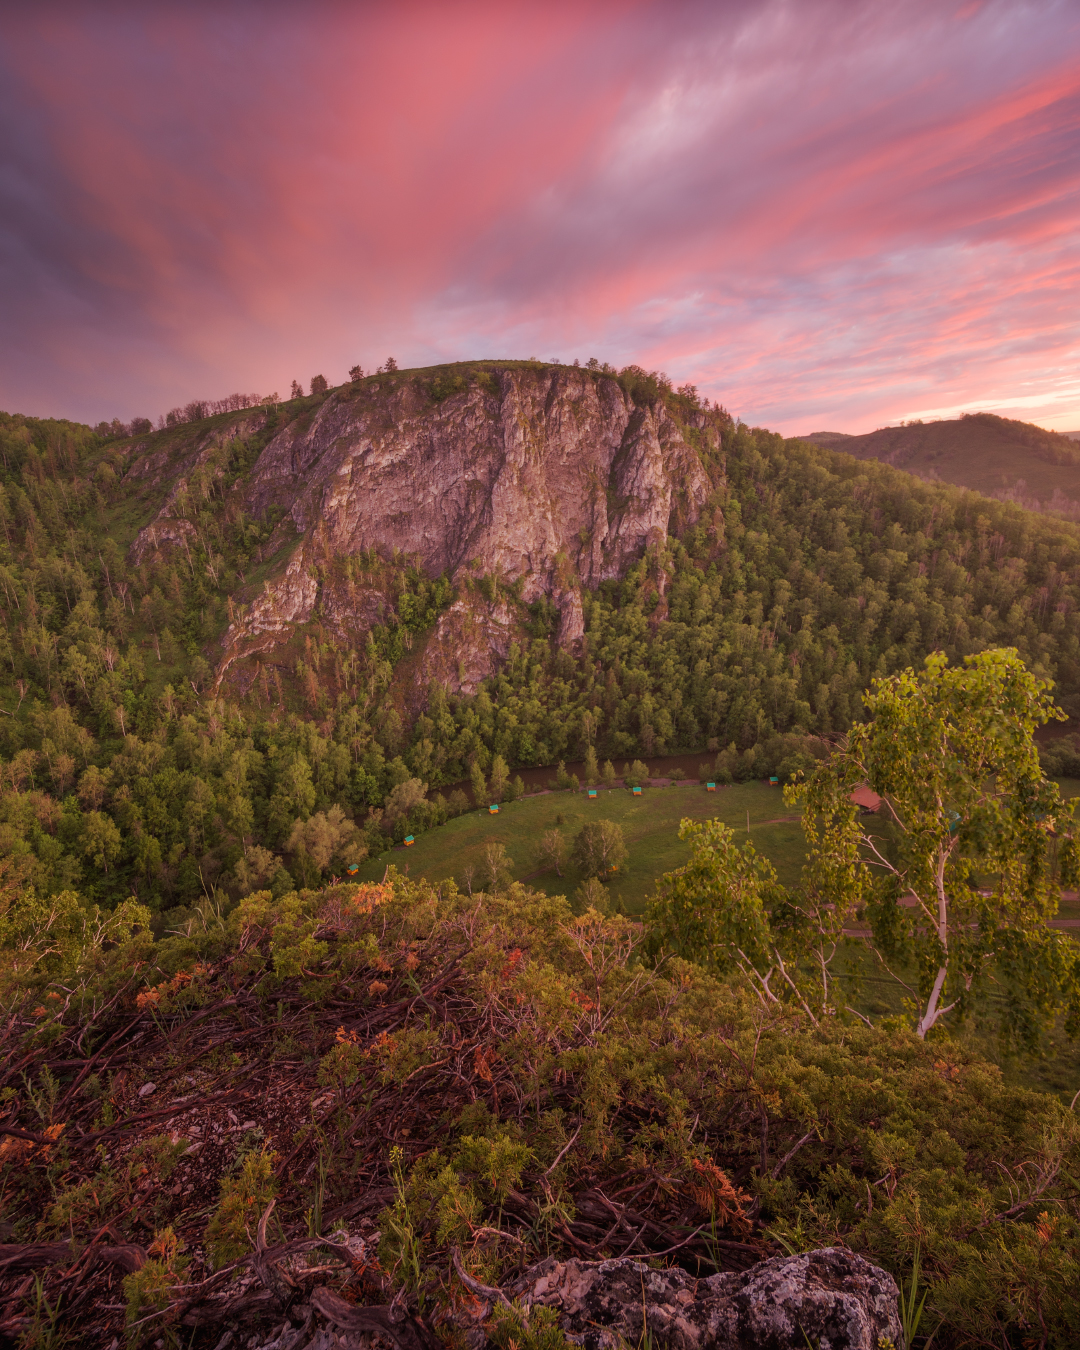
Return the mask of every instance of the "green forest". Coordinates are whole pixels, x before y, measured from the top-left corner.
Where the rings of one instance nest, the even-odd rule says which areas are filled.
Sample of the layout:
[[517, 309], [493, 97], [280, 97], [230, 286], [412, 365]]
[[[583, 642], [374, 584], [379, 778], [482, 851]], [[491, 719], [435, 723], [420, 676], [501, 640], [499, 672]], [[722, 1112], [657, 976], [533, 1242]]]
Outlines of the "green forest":
[[[0, 416], [0, 662], [0, 848], [10, 875], [48, 895], [71, 889], [107, 907], [130, 895], [166, 913], [216, 893], [234, 899], [264, 885], [279, 893], [328, 878], [344, 866], [473, 805], [458, 783], [513, 793], [513, 769], [596, 755], [613, 761], [692, 750], [709, 757], [721, 781], [795, 771], [859, 716], [868, 683], [942, 649], [952, 660], [994, 645], [1012, 645], [1068, 711], [1080, 710], [1080, 530], [1020, 509], [734, 423], [718, 408], [705, 413], [722, 428], [722, 448], [711, 453], [694, 426], [701, 400], [632, 370], [619, 377], [638, 400], [662, 399], [706, 460], [715, 489], [695, 527], [650, 552], [622, 578], [583, 596], [587, 638], [579, 656], [555, 646], [553, 605], [522, 603], [515, 586], [493, 575], [472, 583], [518, 607], [522, 634], [503, 670], [468, 699], [431, 687], [424, 709], [411, 715], [395, 673], [456, 592], [447, 578], [426, 577], [407, 559], [369, 554], [334, 560], [334, 568], [377, 575], [393, 605], [360, 647], [347, 649], [316, 621], [298, 633], [243, 697], [213, 691], [217, 643], [233, 611], [287, 555], [274, 513], [252, 520], [237, 509], [236, 491], [270, 437], [291, 419], [309, 416], [327, 392], [274, 406], [257, 433], [228, 438], [244, 411], [141, 433], [140, 444], [165, 451], [213, 428], [225, 432], [209, 463], [193, 475], [179, 508], [194, 525], [193, 542], [162, 560], [134, 564], [127, 549], [154, 502], [127, 474], [130, 429]], [[431, 398], [489, 375], [479, 366], [431, 376], [401, 371], [394, 379], [427, 379]], [[1067, 771], [1077, 756], [1068, 742], [1054, 750], [1056, 771]]]

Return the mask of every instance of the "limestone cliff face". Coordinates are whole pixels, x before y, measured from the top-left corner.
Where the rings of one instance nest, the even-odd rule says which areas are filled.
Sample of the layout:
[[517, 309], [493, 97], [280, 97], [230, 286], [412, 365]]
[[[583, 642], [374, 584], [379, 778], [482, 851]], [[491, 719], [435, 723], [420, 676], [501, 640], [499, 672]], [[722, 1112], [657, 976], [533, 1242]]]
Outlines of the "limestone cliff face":
[[265, 449], [253, 475], [246, 505], [253, 514], [284, 500], [299, 533], [315, 530], [330, 550], [349, 554], [372, 545], [416, 555], [428, 572], [456, 574], [476, 559], [481, 570], [524, 579], [526, 600], [553, 591], [561, 553], [586, 587], [622, 573], [652, 538], [663, 538], [674, 516], [682, 523], [694, 519], [710, 488], [706, 473], [663, 407], [636, 409], [614, 379], [595, 381], [583, 372], [557, 369], [550, 373], [507, 369], [493, 377], [494, 390], [478, 386], [433, 406], [415, 383], [388, 390], [375, 381], [326, 401], [309, 424], [293, 423]]
[[[410, 556], [431, 576], [447, 573], [455, 582], [489, 573], [515, 584], [524, 602], [551, 596], [559, 609], [558, 639], [572, 646], [584, 632], [580, 590], [621, 575], [650, 545], [694, 522], [712, 487], [704, 466], [662, 403], [638, 408], [616, 380], [569, 368], [507, 368], [486, 372], [466, 389], [436, 402], [423, 378], [374, 379], [336, 391], [310, 415], [293, 420], [266, 446], [244, 486], [242, 508], [253, 517], [276, 505], [287, 512], [274, 543], [294, 540], [287, 567], [248, 606], [226, 634], [222, 672], [239, 657], [270, 650], [291, 628], [319, 611], [320, 621], [354, 640], [375, 621], [386, 598], [315, 579], [332, 559], [371, 548]], [[454, 688], [473, 689], [504, 655], [514, 634], [514, 618], [466, 587], [432, 633], [418, 668]], [[137, 544], [141, 553], [171, 540], [167, 508]]]

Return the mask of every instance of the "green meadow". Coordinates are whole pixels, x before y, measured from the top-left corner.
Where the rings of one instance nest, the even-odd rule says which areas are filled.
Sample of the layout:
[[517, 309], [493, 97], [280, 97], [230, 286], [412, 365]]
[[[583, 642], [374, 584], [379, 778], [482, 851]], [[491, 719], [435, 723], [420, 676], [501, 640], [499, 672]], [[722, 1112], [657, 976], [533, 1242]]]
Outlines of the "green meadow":
[[473, 867], [479, 877], [485, 847], [491, 840], [502, 844], [512, 861], [512, 877], [548, 894], [572, 894], [582, 879], [569, 864], [561, 877], [553, 870], [538, 871], [537, 844], [547, 829], [561, 828], [569, 846], [581, 826], [589, 820], [606, 819], [621, 825], [629, 856], [607, 884], [612, 903], [620, 901], [627, 915], [641, 914], [658, 878], [687, 861], [690, 848], [678, 839], [679, 822], [686, 817], [697, 820], [717, 817], [746, 838], [747, 827], [755, 847], [770, 859], [784, 882], [796, 882], [804, 858], [804, 844], [798, 813], [785, 805], [781, 788], [757, 782], [707, 789], [701, 784], [643, 788], [640, 798], [623, 788], [599, 789], [595, 799], [569, 791], [547, 792], [502, 805], [496, 817], [485, 808], [456, 818], [417, 837], [411, 848], [396, 848], [363, 865], [360, 879], [378, 879], [388, 862], [407, 874], [436, 882], [452, 877], [463, 887], [467, 868]]

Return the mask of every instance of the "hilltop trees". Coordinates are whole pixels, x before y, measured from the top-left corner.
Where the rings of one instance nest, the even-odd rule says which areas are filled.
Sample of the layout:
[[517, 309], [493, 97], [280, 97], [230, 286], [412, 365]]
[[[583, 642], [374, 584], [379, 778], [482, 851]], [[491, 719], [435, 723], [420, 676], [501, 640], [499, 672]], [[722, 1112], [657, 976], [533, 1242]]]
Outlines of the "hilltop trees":
[[[1072, 1026], [1080, 1030], [1080, 955], [1066, 937], [1045, 927], [1057, 908], [1059, 883], [1075, 880], [1074, 812], [1042, 772], [1032, 737], [1034, 728], [1059, 714], [1046, 685], [1029, 674], [1014, 650], [991, 650], [952, 668], [940, 653], [928, 658], [921, 672], [909, 670], [876, 682], [865, 700], [874, 720], [854, 726], [838, 752], [784, 792], [789, 803], [802, 802], [809, 857], [800, 887], [788, 891], [748, 842], [740, 848], [720, 822], [684, 823], [679, 837], [692, 841], [690, 866], [669, 875], [649, 914], [653, 942], [695, 959], [744, 972], [765, 1003], [794, 1000], [816, 1020], [835, 1008], [830, 966], [845, 937], [865, 914], [870, 928], [864, 939], [878, 960], [907, 988], [920, 1038], [950, 1014], [960, 1020], [991, 973], [1006, 995], [1002, 1030], [1031, 1044], [1045, 1019], [1068, 1007]], [[853, 788], [865, 782], [882, 797], [883, 828], [867, 829], [850, 797]], [[902, 962], [915, 965], [914, 983], [901, 977]]]

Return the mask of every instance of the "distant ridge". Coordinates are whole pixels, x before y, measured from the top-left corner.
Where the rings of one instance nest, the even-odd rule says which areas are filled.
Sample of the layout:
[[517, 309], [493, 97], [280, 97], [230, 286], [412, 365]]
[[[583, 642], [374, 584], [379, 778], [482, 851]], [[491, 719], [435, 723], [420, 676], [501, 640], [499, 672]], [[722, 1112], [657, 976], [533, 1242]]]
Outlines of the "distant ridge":
[[827, 448], [846, 448], [844, 443], [860, 439], [853, 434], [830, 431], [818, 431], [799, 438]]
[[948, 482], [1033, 509], [1080, 521], [1080, 432], [1055, 433], [1032, 424], [978, 412], [955, 419], [927, 423], [915, 422], [860, 435], [818, 430], [798, 439], [864, 459], [877, 459], [926, 480]]

